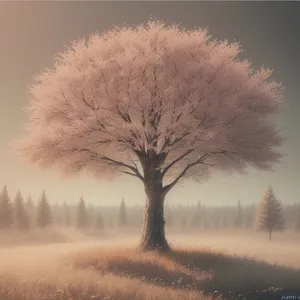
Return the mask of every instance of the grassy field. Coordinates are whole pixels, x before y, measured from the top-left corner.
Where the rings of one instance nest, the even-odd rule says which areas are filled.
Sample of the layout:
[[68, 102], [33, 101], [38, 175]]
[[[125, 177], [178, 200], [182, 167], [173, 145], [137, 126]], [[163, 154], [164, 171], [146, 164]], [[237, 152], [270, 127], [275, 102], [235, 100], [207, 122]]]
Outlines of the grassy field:
[[[57, 237], [57, 230], [52, 230], [43, 233], [48, 239], [34, 241], [40, 233], [36, 233], [28, 239], [30, 243], [26, 245], [24, 236], [19, 246], [16, 241], [10, 246], [0, 247], [0, 300], [40, 300], [44, 299], [63, 300], [161, 300], [172, 299], [176, 300], [227, 299], [275, 299], [280, 299], [284, 296], [300, 296], [300, 238], [293, 233], [276, 234], [273, 241], [268, 241], [266, 235], [249, 232], [197, 232], [185, 234], [176, 232], [168, 233], [174, 252], [162, 256], [154, 253], [138, 253], [134, 248], [138, 241], [136, 232], [118, 233], [102, 233], [98, 237], [94, 234], [84, 235], [75, 231], [61, 231], [60, 233], [64, 238], [52, 241], [50, 237]], [[14, 240], [10, 234], [10, 241]]]

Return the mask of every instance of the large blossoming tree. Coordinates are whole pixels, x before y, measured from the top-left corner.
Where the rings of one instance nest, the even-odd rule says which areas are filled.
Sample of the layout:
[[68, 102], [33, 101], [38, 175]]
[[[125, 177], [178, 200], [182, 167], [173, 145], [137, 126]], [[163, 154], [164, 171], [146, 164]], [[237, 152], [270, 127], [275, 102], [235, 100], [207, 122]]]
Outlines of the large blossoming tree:
[[269, 170], [282, 156], [273, 148], [282, 144], [278, 129], [267, 118], [278, 112], [282, 97], [282, 85], [270, 80], [271, 71], [265, 69], [253, 70], [249, 62], [238, 58], [241, 51], [239, 44], [213, 40], [206, 30], [185, 30], [159, 22], [150, 22], [136, 27], [116, 28], [102, 35], [93, 35], [86, 41], [82, 40], [74, 42], [67, 50], [56, 57], [53, 69], [47, 69], [36, 77], [34, 84], [30, 87], [30, 100], [27, 108], [30, 116], [26, 136], [18, 142], [17, 150], [32, 162], [44, 166], [57, 165], [65, 174], [85, 171], [101, 179], [116, 174], [127, 174], [141, 180], [145, 190], [146, 200], [141, 248], [145, 250], [168, 250], [169, 246], [165, 237], [164, 201], [168, 192], [182, 179], [200, 180], [208, 177], [213, 169], [242, 172], [249, 166]]

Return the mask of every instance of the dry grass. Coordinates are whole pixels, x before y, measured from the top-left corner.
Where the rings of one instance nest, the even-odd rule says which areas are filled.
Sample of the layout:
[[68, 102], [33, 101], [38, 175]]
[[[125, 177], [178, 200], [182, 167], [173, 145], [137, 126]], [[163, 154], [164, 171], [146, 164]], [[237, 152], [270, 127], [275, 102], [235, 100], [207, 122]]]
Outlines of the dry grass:
[[[170, 240], [174, 239], [174, 251], [168, 254], [160, 255], [153, 253], [138, 253], [131, 246], [137, 244], [138, 237], [129, 235], [123, 237], [116, 233], [112, 235], [101, 234], [96, 242], [93, 232], [88, 237], [72, 230], [58, 232], [74, 242], [60, 243], [54, 243], [56, 229], [50, 229], [45, 231], [34, 233], [35, 237], [29, 236], [27, 246], [5, 247], [0, 248], [0, 300], [170, 300], [247, 299], [280, 300], [282, 296], [300, 296], [300, 271], [287, 266], [289, 264], [299, 267], [299, 244], [292, 235], [289, 239], [277, 235], [278, 240], [271, 243], [263, 236], [243, 237], [237, 233], [224, 234], [200, 233], [199, 240], [195, 241], [195, 235], [182, 237], [178, 235], [169, 236]], [[196, 247], [186, 248], [176, 246], [175, 241], [185, 245], [193, 245], [199, 243], [212, 246], [214, 251], [204, 248]], [[267, 257], [267, 252], [271, 250], [272, 254], [268, 262], [244, 256], [253, 253], [259, 254], [258, 248], [263, 255], [256, 255], [261, 258]], [[271, 264], [276, 260], [287, 265]], [[41, 243], [38, 237], [45, 234]], [[32, 242], [37, 238], [39, 245]], [[229, 254], [238, 252], [240, 256]], [[129, 248], [123, 248], [124, 243]]]
[[60, 300], [149, 300], [163, 300], [167, 299], [178, 300], [192, 300], [211, 299], [203, 296], [198, 293], [193, 291], [185, 291], [175, 290], [171, 288], [166, 288], [158, 287], [153, 284], [147, 284], [135, 279], [117, 276], [111, 274], [101, 275], [89, 268], [85, 270], [78, 270], [66, 267], [60, 269], [58, 273], [47, 274], [45, 278], [24, 280], [22, 277], [5, 274], [0, 278], [0, 300], [39, 300], [43, 299]]
[[91, 268], [101, 274], [112, 274], [125, 278], [136, 278], [155, 286], [172, 288], [179, 291], [194, 291], [203, 293], [211, 298], [240, 299], [282, 299], [278, 297], [285, 295], [292, 295], [296, 293], [300, 294], [300, 270], [294, 269], [290, 267], [273, 264], [247, 257], [243, 257], [214, 252], [204, 249], [190, 248], [192, 249], [177, 249], [171, 253], [166, 255], [160, 255], [153, 253], [138, 253], [134, 250], [124, 249], [118, 251], [111, 249], [100, 249], [76, 255], [72, 261], [76, 268]]

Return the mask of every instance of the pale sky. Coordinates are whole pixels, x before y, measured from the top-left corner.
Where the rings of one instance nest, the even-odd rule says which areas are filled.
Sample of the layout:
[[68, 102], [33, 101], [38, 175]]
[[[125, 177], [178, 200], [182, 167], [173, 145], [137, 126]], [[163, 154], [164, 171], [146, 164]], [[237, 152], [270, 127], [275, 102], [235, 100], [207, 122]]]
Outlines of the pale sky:
[[272, 185], [279, 199], [284, 203], [300, 202], [300, 186], [299, 182], [300, 168], [300, 120], [298, 116], [300, 112], [299, 92], [300, 46], [300, 2], [221, 2], [0, 2], [0, 134], [1, 138], [0, 157], [0, 186], [7, 184], [10, 195], [14, 196], [19, 187], [26, 197], [30, 192], [34, 200], [40, 196], [42, 189], [46, 190], [49, 199], [52, 203], [66, 201], [70, 203], [76, 203], [82, 193], [87, 203], [100, 204], [118, 204], [123, 196], [128, 204], [144, 204], [144, 193], [142, 183], [136, 179], [124, 176], [112, 182], [102, 181], [82, 175], [62, 180], [57, 172], [52, 170], [43, 171], [21, 161], [11, 150], [11, 143], [22, 135], [27, 116], [23, 110], [28, 100], [27, 89], [35, 74], [52, 65], [54, 56], [75, 39], [86, 37], [95, 32], [101, 32], [117, 25], [127, 24], [132, 25], [148, 21], [150, 17], [170, 23], [176, 22], [187, 28], [196, 27], [207, 27], [212, 35], [217, 38], [240, 41], [246, 51], [245, 55], [257, 66], [263, 65], [274, 70], [274, 77], [284, 84], [287, 107], [280, 117], [280, 125], [285, 128], [286, 143], [282, 150], [287, 154], [283, 163], [277, 166], [275, 172], [263, 172], [250, 169], [247, 175], [235, 175], [231, 177], [223, 174], [216, 174], [207, 184], [197, 184], [187, 183], [183, 186], [178, 186], [167, 195], [168, 204], [191, 204], [199, 201], [207, 205], [215, 205], [236, 204], [239, 199], [242, 204], [257, 203], [268, 185]]

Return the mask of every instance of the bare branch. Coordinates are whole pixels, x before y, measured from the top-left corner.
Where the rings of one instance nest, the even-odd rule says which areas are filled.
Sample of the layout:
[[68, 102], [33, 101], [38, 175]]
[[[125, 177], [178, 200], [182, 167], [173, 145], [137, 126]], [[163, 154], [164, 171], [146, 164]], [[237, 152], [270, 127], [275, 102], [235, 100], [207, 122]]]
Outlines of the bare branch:
[[176, 159], [174, 160], [167, 166], [162, 170], [162, 178], [163, 178], [169, 169], [178, 162], [189, 154], [193, 152], [194, 150], [195, 149], [191, 149], [187, 151]]
[[119, 172], [126, 174], [131, 176], [136, 177], [140, 179], [137, 175], [130, 172], [124, 171], [117, 169]]
[[177, 183], [186, 173], [190, 168], [198, 164], [204, 163], [205, 158], [209, 155], [206, 153], [199, 158], [199, 159], [192, 163], [189, 163], [183, 170], [170, 184], [166, 185], [163, 189], [165, 196]]
[[125, 167], [133, 171], [136, 176], [137, 177], [143, 182], [144, 182], [144, 178], [140, 173], [138, 169], [134, 167], [119, 161], [117, 161], [108, 157], [104, 156], [101, 156], [101, 159], [106, 161], [110, 163], [111, 164], [118, 166]]

